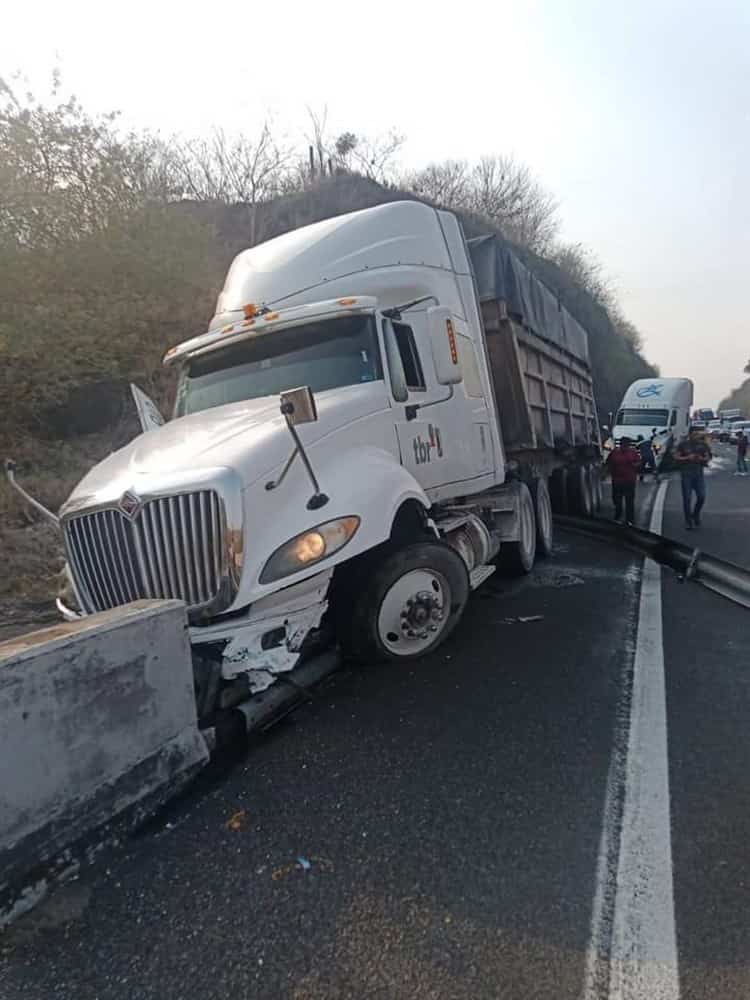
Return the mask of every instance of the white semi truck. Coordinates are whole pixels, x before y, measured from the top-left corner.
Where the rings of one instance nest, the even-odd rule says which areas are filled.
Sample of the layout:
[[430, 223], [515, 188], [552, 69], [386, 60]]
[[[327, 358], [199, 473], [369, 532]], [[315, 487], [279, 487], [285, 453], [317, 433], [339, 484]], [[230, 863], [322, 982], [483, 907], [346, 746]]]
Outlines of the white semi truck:
[[204, 719], [261, 691], [328, 642], [361, 657], [411, 660], [436, 648], [458, 624], [471, 591], [503, 564], [521, 574], [552, 549], [552, 510], [589, 515], [600, 501], [600, 441], [585, 332], [548, 288], [494, 235], [467, 243], [456, 216], [416, 202], [396, 202], [306, 226], [241, 253], [232, 264], [208, 331], [169, 350], [164, 362], [179, 369], [175, 414], [165, 423], [147, 396], [135, 393], [144, 433], [94, 467], [71, 494], [59, 514], [76, 608], [57, 602], [65, 617], [94, 613], [141, 598], [178, 597], [188, 605], [199, 715]]
[[657, 468], [670, 461], [674, 446], [688, 433], [694, 390], [693, 383], [689, 378], [669, 377], [639, 379], [632, 383], [625, 392], [617, 413], [612, 435], [616, 444], [623, 437], [629, 437], [635, 443], [640, 435], [645, 441], [653, 439], [656, 455]]

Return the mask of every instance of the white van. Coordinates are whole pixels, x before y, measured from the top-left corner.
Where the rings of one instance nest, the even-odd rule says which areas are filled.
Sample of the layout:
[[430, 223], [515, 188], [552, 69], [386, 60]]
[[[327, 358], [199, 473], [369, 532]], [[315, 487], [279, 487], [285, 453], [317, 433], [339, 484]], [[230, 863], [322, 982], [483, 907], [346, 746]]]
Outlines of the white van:
[[688, 433], [694, 388], [692, 381], [686, 378], [654, 378], [635, 380], [626, 391], [617, 413], [612, 435], [616, 443], [623, 437], [627, 436], [635, 442], [639, 435], [648, 440], [656, 430], [657, 462], [659, 466], [677, 442]]

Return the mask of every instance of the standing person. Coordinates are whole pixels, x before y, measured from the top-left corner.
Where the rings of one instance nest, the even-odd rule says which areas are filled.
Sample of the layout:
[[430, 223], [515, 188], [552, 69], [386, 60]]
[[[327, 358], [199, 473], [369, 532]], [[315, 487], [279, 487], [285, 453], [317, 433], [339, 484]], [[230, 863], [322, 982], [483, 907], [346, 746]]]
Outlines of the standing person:
[[659, 469], [657, 463], [659, 449], [658, 440], [658, 432], [657, 428], [652, 428], [650, 441], [654, 458], [654, 473], [655, 481], [659, 482]]
[[640, 454], [641, 463], [640, 472], [640, 482], [644, 482], [644, 477], [647, 472], [652, 472], [654, 476], [655, 481], [658, 482], [658, 473], [656, 469], [652, 440], [644, 440], [643, 436], [639, 435], [637, 441], [637, 448]]
[[748, 444], [748, 440], [743, 430], [738, 433], [737, 446], [737, 465], [735, 475], [746, 476], [748, 473], [746, 458]]
[[615, 520], [619, 522], [622, 517], [623, 501], [625, 506], [625, 520], [628, 525], [633, 525], [635, 518], [635, 492], [640, 462], [640, 454], [632, 445], [631, 439], [627, 437], [622, 437], [619, 443], [619, 447], [612, 451], [607, 458], [606, 465], [612, 480], [612, 494]]
[[[699, 429], [691, 426], [688, 438], [682, 440], [676, 450], [675, 459], [680, 469], [685, 526], [687, 530], [700, 526], [700, 517], [706, 495], [705, 489], [704, 470], [713, 456]], [[692, 507], [692, 496], [695, 492], [695, 505]]]

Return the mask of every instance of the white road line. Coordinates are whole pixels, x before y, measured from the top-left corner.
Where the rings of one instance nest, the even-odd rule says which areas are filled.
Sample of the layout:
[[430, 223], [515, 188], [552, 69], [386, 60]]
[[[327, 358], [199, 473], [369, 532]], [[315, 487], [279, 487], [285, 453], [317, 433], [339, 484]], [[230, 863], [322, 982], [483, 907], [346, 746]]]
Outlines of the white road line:
[[[616, 738], [608, 779], [597, 871], [590, 946], [587, 955], [583, 1000], [606, 997], [615, 1000], [679, 1000], [679, 987], [674, 908], [670, 821], [667, 732], [661, 610], [661, 571], [659, 565], [646, 559], [643, 569], [627, 738]], [[649, 530], [660, 533], [667, 483], [663, 481], [656, 494]]]

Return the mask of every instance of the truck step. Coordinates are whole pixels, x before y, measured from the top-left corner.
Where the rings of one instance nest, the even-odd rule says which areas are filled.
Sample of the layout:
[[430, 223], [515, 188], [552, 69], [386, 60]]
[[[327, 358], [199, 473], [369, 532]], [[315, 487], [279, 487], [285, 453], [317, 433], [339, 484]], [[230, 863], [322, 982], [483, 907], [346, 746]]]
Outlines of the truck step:
[[493, 565], [486, 564], [476, 567], [470, 574], [470, 586], [473, 591], [478, 587], [490, 576], [494, 573], [497, 567]]

